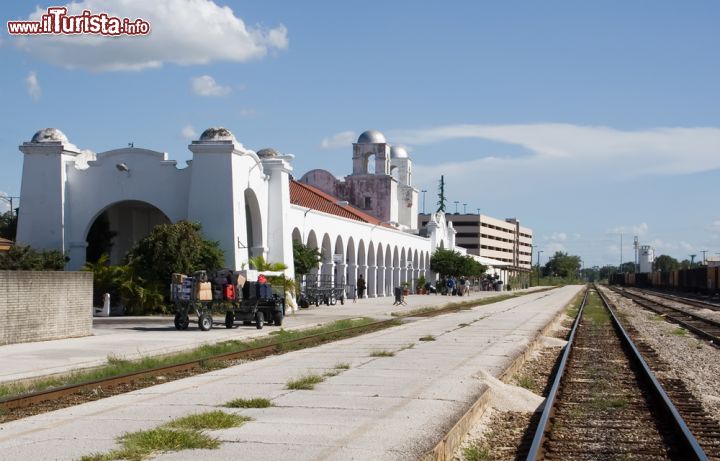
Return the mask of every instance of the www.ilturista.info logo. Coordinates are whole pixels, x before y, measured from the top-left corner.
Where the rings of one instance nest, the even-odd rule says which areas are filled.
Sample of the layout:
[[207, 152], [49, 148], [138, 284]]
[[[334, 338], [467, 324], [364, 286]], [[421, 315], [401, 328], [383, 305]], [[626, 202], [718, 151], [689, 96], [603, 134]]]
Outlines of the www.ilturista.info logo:
[[39, 21], [7, 21], [8, 33], [12, 35], [28, 35], [53, 34], [66, 35], [89, 34], [113, 36], [126, 35], [148, 35], [150, 31], [150, 23], [140, 18], [133, 20], [111, 16], [106, 13], [93, 14], [88, 10], [84, 10], [80, 15], [68, 15], [66, 7], [49, 7], [46, 14], [42, 15]]

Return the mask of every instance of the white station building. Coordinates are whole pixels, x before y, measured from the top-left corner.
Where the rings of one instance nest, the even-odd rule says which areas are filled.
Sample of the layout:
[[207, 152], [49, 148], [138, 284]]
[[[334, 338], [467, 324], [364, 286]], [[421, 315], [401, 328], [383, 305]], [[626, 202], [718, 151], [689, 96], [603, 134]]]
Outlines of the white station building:
[[[96, 221], [103, 218], [115, 234], [110, 254], [112, 263], [118, 263], [135, 242], [148, 235], [155, 225], [186, 220], [200, 222], [205, 237], [219, 242], [225, 256], [225, 266], [237, 270], [245, 269], [251, 256], [263, 255], [267, 261], [286, 263], [288, 276], [293, 276], [293, 239], [321, 250], [322, 262], [315, 271], [353, 286], [361, 273], [367, 281], [366, 297], [390, 296], [403, 281], [413, 286], [418, 277], [434, 278], [429, 268], [431, 254], [440, 247], [467, 253], [455, 243], [456, 231], [443, 213], [435, 213], [421, 232], [417, 228], [417, 190], [411, 185], [412, 163], [405, 149], [389, 146], [380, 132], [366, 131], [353, 146], [353, 173], [342, 180], [323, 170], [312, 170], [299, 181], [292, 179], [292, 155], [283, 155], [272, 149], [248, 150], [226, 128], [210, 128], [188, 146], [194, 156], [183, 169], [165, 153], [130, 146], [97, 154], [81, 152], [61, 131], [51, 128], [41, 130], [19, 147], [24, 156], [17, 243], [45, 249], [59, 249], [69, 256], [68, 269], [79, 270], [86, 261], [89, 231]], [[505, 279], [504, 262], [482, 258], [481, 262]]]

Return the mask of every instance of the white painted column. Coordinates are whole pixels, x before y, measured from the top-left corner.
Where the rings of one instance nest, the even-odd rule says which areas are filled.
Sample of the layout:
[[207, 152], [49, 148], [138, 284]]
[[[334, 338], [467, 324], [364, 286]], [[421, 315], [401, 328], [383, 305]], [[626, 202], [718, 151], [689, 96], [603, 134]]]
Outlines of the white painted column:
[[366, 278], [367, 292], [366, 297], [373, 298], [377, 296], [376, 289], [376, 284], [377, 280], [376, 279], [377, 275], [376, 271], [377, 269], [375, 265], [368, 266], [360, 266], [363, 267], [367, 267], [367, 272], [365, 278]]

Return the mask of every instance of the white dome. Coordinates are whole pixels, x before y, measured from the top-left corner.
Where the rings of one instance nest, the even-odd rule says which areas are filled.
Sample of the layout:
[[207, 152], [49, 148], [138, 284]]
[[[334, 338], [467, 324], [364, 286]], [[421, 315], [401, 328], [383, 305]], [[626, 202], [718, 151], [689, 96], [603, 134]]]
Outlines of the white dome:
[[409, 154], [405, 148], [401, 146], [392, 146], [390, 152], [391, 159], [394, 158], [409, 158]]
[[272, 158], [276, 157], [280, 155], [275, 149], [271, 148], [264, 148], [256, 152], [259, 158]]
[[201, 135], [199, 141], [234, 141], [236, 140], [233, 134], [227, 129], [223, 127], [212, 127], [205, 130]]
[[380, 132], [376, 130], [367, 130], [360, 135], [357, 142], [358, 144], [373, 143], [386, 143], [386, 139], [384, 135]]
[[41, 130], [40, 130], [34, 134], [31, 140], [32, 143], [55, 142], [61, 142], [65, 144], [69, 144], [69, 141], [65, 134], [58, 129], [54, 128], [46, 128]]

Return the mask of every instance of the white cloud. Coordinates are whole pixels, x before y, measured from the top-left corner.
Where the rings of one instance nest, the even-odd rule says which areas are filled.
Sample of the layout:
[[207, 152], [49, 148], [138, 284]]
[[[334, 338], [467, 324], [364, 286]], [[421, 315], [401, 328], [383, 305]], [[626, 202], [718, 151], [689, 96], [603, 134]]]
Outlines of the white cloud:
[[325, 138], [321, 141], [320, 146], [324, 149], [331, 149], [343, 147], [347, 147], [354, 142], [357, 136], [354, 131], [342, 131], [344, 132], [337, 133], [331, 136], [332, 137]]
[[557, 252], [567, 252], [566, 247], [562, 243], [556, 242], [551, 242], [543, 245], [543, 251], [547, 256], [545, 257], [550, 257]]
[[32, 71], [31, 70], [25, 79], [26, 88], [28, 93], [33, 100], [38, 101], [42, 93], [42, 92], [37, 76], [36, 72]]
[[647, 234], [649, 229], [647, 223], [644, 222], [636, 225], [622, 226], [616, 227], [607, 231], [607, 233], [612, 234], [621, 234], [643, 236]]
[[6, 192], [0, 191], [0, 213], [4, 213], [10, 210], [9, 196]]
[[[158, 68], [167, 63], [183, 65], [194, 65], [220, 61], [242, 62], [263, 57], [273, 50], [285, 50], [288, 46], [287, 28], [282, 25], [272, 28], [249, 26], [227, 6], [220, 6], [210, 0], [169, 0], [157, 1], [135, 0], [82, 0], [64, 5], [68, 10], [68, 14], [80, 14], [86, 9], [94, 13], [103, 12], [123, 18], [142, 18], [150, 23], [151, 31], [148, 36], [132, 36], [106, 37], [94, 35], [54, 35], [15, 37], [14, 41], [23, 50], [41, 59], [66, 68], [77, 68], [95, 71], [136, 71], [151, 68]], [[39, 7], [28, 17], [32, 20], [37, 20], [47, 11]]]
[[213, 97], [224, 96], [230, 93], [231, 89], [230, 87], [217, 84], [214, 78], [208, 75], [204, 75], [192, 78], [192, 87], [195, 94], [202, 96], [209, 96]]
[[708, 226], [708, 230], [712, 233], [715, 234], [720, 235], [720, 219], [718, 219], [714, 221]]
[[194, 128], [189, 124], [185, 126], [181, 129], [181, 134], [184, 139], [190, 140], [194, 140], [198, 138], [198, 134]]
[[391, 137], [398, 142], [418, 145], [463, 138], [475, 138], [521, 146], [529, 151], [529, 155], [521, 158], [499, 159], [491, 157], [459, 164], [456, 168], [466, 170], [485, 160], [498, 162], [506, 166], [523, 167], [549, 165], [556, 166], [566, 162], [565, 168], [585, 169], [586, 174], [592, 172], [595, 165], [605, 165], [604, 169], [614, 177], [634, 177], [647, 174], [684, 174], [711, 170], [720, 168], [720, 156], [716, 153], [720, 142], [720, 128], [715, 127], [675, 128], [656, 128], [632, 131], [621, 131], [613, 128], [552, 123], [517, 125], [456, 125], [414, 130], [394, 131]]
[[559, 241], [566, 241], [568, 237], [566, 233], [562, 232], [553, 232], [552, 234], [542, 237], [546, 240]]

